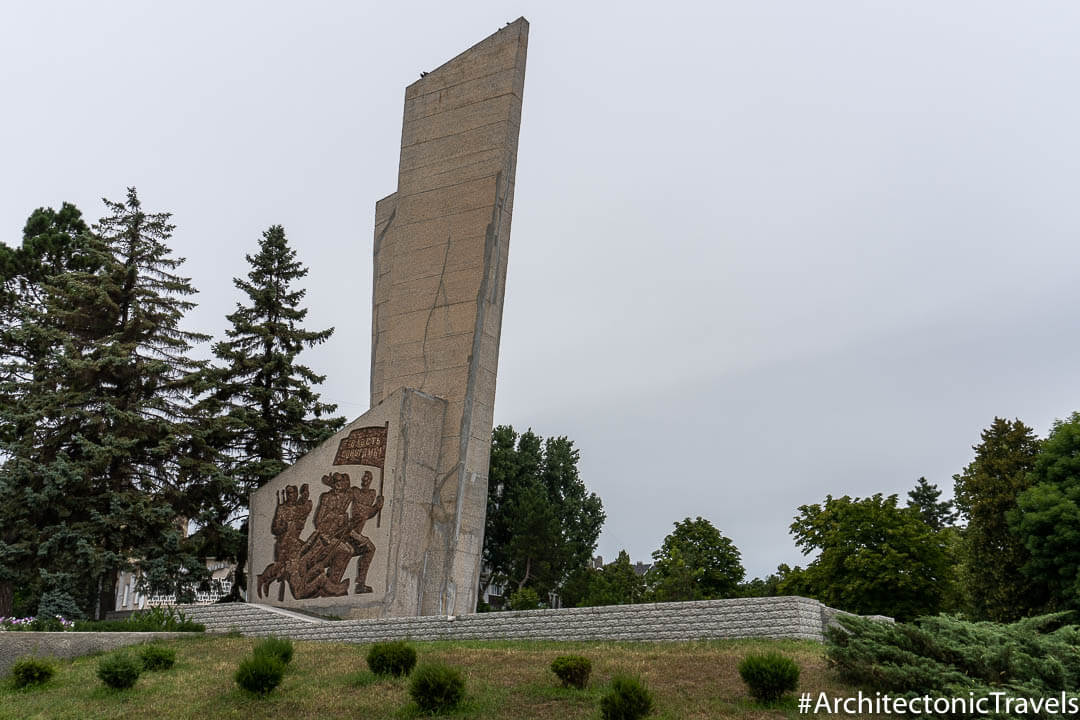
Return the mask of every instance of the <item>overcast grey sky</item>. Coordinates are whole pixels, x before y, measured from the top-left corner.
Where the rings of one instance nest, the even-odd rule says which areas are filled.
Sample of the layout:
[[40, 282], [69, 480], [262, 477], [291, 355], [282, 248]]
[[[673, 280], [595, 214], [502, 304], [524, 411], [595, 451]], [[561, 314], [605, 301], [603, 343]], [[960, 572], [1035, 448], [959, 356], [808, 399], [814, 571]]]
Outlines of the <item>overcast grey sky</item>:
[[174, 212], [174, 248], [201, 294], [188, 326], [220, 336], [238, 295], [232, 285], [266, 227], [281, 222], [309, 272], [309, 327], [336, 326], [334, 338], [303, 357], [327, 376], [323, 393], [352, 418], [367, 410], [370, 347], [371, 251], [374, 202], [395, 189], [404, 86], [522, 14], [531, 28], [495, 420], [548, 435], [569, 435], [581, 450], [583, 478], [603, 499], [608, 517], [598, 550], [610, 560], [621, 547], [645, 561], [678, 519], [704, 515], [736, 542], [750, 576], [771, 572], [779, 562], [804, 563], [787, 530], [798, 505], [841, 494], [905, 493], [922, 474], [947, 491], [993, 416], [1019, 417], [1044, 435], [1053, 420], [1080, 408], [1080, 242], [1077, 184], [1080, 179], [1080, 4], [1073, 2], [839, 2], [561, 3], [187, 2], [6, 3], [0, 6], [0, 233], [12, 245], [33, 208], [72, 200], [93, 220], [102, 214], [101, 196], [119, 199], [134, 184], [148, 210]]

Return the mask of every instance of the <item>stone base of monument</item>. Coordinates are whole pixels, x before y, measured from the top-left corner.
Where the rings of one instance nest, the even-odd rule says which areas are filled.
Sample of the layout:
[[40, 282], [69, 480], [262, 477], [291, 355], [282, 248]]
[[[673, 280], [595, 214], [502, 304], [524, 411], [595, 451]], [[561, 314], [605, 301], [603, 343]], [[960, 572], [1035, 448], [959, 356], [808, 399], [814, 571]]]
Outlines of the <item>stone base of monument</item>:
[[441, 587], [445, 548], [434, 546], [431, 517], [447, 401], [404, 387], [368, 411], [250, 496], [249, 601], [345, 618], [372, 618], [422, 614], [425, 596]]

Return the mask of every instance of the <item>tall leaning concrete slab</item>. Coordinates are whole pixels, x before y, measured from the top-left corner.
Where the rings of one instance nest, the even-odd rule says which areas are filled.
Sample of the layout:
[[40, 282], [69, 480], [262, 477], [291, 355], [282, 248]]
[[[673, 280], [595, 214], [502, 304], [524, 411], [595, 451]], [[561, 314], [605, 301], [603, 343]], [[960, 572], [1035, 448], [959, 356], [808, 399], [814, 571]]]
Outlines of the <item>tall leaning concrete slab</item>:
[[371, 402], [373, 406], [399, 387], [410, 387], [444, 399], [448, 402], [435, 492], [432, 501], [432, 526], [423, 614], [453, 614], [475, 611], [483, 540], [490, 445], [528, 35], [528, 23], [522, 17], [406, 88], [397, 191], [376, 204], [372, 346]]
[[252, 495], [249, 529], [250, 600], [353, 618], [475, 613], [487, 499], [487, 477], [529, 24], [522, 17], [407, 87], [396, 191], [376, 203], [375, 222], [370, 410]]

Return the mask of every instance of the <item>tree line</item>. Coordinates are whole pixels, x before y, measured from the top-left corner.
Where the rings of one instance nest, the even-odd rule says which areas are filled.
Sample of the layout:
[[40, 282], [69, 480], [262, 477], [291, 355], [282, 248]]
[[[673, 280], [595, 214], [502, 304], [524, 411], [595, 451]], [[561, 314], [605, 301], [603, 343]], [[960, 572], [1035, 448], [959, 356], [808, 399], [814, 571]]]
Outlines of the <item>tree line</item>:
[[[815, 598], [832, 607], [861, 614], [883, 614], [903, 620], [948, 612], [979, 620], [1010, 621], [1047, 612], [1080, 609], [1080, 412], [1055, 422], [1045, 439], [1019, 420], [996, 418], [982, 433], [971, 462], [954, 477], [954, 500], [942, 501], [939, 487], [920, 477], [903, 504], [897, 495], [825, 497], [824, 502], [800, 506], [789, 529], [797, 547], [814, 558], [804, 567], [781, 564], [775, 573], [747, 581], [738, 548], [709, 521], [700, 517], [676, 522], [645, 574], [638, 573], [624, 550], [615, 561], [596, 569], [589, 564], [604, 517], [599, 498], [586, 492], [575, 471], [577, 452], [565, 437], [542, 441], [529, 431], [519, 436], [509, 427], [496, 428], [493, 441], [487, 536], [485, 542], [486, 580], [507, 587], [507, 595], [531, 586], [538, 603], [557, 593], [565, 606], [581, 606], [759, 596], [798, 595]], [[557, 472], [545, 469], [550, 447]]]
[[301, 351], [329, 338], [333, 330], [304, 330], [303, 289], [293, 285], [307, 274], [278, 224], [265, 231], [248, 260], [250, 273], [233, 281], [244, 299], [228, 317], [226, 336], [212, 344], [213, 360], [195, 360], [193, 349], [212, 338], [183, 327], [197, 293], [168, 244], [175, 229], [168, 212], [146, 212], [132, 187], [122, 201], [104, 200], [106, 214], [91, 226], [73, 204], [34, 210], [24, 226], [21, 242], [0, 248], [0, 615], [59, 611], [70, 617], [98, 616], [114, 607], [116, 573], [138, 561], [146, 592], [185, 592], [208, 577], [203, 557], [244, 558], [248, 495], [344, 424], [312, 388], [324, 379], [297, 360]]
[[790, 529], [803, 552], [819, 551], [818, 557], [805, 568], [780, 567], [774, 579], [777, 591], [809, 595], [840, 608], [866, 614], [884, 614], [904, 619], [944, 612], [961, 614], [971, 619], [1007, 622], [1048, 612], [1080, 609], [1080, 441], [1080, 412], [1054, 422], [1047, 437], [1041, 439], [1019, 419], [996, 418], [982, 433], [971, 462], [954, 477], [954, 501], [939, 502], [940, 490], [923, 480], [908, 495], [908, 507], [898, 508], [896, 496], [863, 498], [827, 498], [824, 504], [802, 506]]
[[[192, 351], [212, 338], [183, 326], [197, 293], [168, 244], [175, 229], [168, 212], [146, 212], [132, 187], [122, 201], [104, 200], [105, 214], [91, 226], [73, 204], [34, 210], [25, 224], [19, 244], [0, 244], [0, 616], [58, 611], [70, 617], [99, 616], [114, 606], [116, 572], [138, 563], [145, 593], [187, 593], [207, 576], [204, 557], [231, 558], [245, 564], [247, 496], [345, 424], [314, 389], [324, 378], [299, 361], [301, 351], [328, 340], [334, 329], [307, 330], [301, 282], [307, 273], [279, 224], [267, 228], [247, 258], [249, 273], [233, 282], [241, 294], [224, 337], [212, 343], [212, 360], [196, 360]], [[1020, 421], [997, 418], [983, 433], [970, 464], [954, 477], [954, 501], [942, 502], [938, 487], [921, 477], [902, 506], [898, 496], [832, 497], [798, 508], [790, 533], [811, 562], [747, 581], [738, 548], [704, 517], [677, 521], [644, 575], [637, 572], [625, 551], [602, 568], [590, 567], [605, 516], [601, 499], [581, 481], [574, 442], [496, 427], [492, 437], [481, 593], [494, 584], [540, 603], [557, 594], [567, 606], [789, 594], [809, 596], [846, 611], [908, 618], [947, 611], [1000, 621], [1080, 606], [1080, 413], [1074, 413], [1041, 438]]]
[[655, 554], [651, 570], [644, 577], [631, 565], [629, 555], [623, 550], [615, 561], [597, 569], [591, 563], [606, 515], [600, 497], [588, 491], [576, 468], [581, 455], [568, 437], [541, 438], [530, 430], [519, 434], [510, 426], [498, 426], [493, 430], [480, 597], [493, 585], [503, 591], [503, 598], [525, 598], [512, 603], [517, 608], [549, 603], [552, 596], [558, 595], [563, 606], [583, 606], [728, 596], [736, 590], [744, 574], [737, 548], [706, 520], [699, 518], [678, 523]]

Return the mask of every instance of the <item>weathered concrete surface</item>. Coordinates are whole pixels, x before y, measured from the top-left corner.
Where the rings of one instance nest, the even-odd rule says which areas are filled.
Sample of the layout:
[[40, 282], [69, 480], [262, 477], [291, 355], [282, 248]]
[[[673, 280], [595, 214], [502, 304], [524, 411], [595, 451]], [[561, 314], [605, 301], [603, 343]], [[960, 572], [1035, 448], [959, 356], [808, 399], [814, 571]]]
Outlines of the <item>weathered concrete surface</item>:
[[756, 637], [823, 640], [825, 629], [838, 612], [815, 600], [795, 596], [664, 603], [516, 612], [499, 612], [448, 616], [402, 617], [388, 619], [306, 623], [276, 616], [250, 604], [221, 604], [210, 606], [187, 606], [182, 609], [187, 616], [207, 626], [207, 632], [224, 632], [234, 628], [246, 635], [281, 635], [295, 639], [363, 643], [402, 639], [421, 641], [439, 640], [512, 639], [666, 641]]
[[16, 660], [25, 656], [71, 658], [91, 653], [111, 650], [121, 647], [160, 640], [169, 640], [184, 637], [197, 637], [198, 633], [152, 632], [52, 632], [4, 631], [0, 634], [0, 676], [5, 675]]
[[[446, 401], [412, 389], [400, 388], [250, 496], [249, 540], [250, 593], [256, 602], [283, 607], [293, 607], [320, 614], [354, 618], [368, 618], [418, 614], [424, 588], [425, 552], [431, 540], [430, 507], [435, 485], [438, 450], [444, 422]], [[293, 585], [280, 579], [270, 584], [268, 592], [259, 598], [258, 578], [275, 560], [275, 538], [271, 530], [279, 499], [286, 487], [308, 485], [311, 508], [299, 538], [306, 540], [313, 536], [321, 496], [330, 491], [321, 479], [333, 472], [346, 472], [356, 487], [366, 470], [373, 473], [373, 488], [384, 497], [381, 513], [365, 522], [362, 532], [376, 547], [365, 581], [373, 592], [357, 595], [357, 559], [350, 559], [344, 576], [349, 586], [344, 595], [295, 598]], [[385, 464], [382, 470], [362, 465], [334, 464], [341, 444], [357, 428], [386, 426], [387, 430]]]
[[[252, 495], [249, 550], [249, 600], [353, 618], [473, 613], [476, 607], [487, 500], [487, 478], [529, 23], [522, 17], [426, 75], [406, 89], [397, 190], [376, 204], [371, 372], [371, 410]], [[363, 584], [354, 559], [342, 576], [340, 562], [332, 559], [322, 578], [310, 559], [349, 552], [313, 536], [319, 503], [338, 480], [331, 473], [348, 472], [351, 488], [336, 489], [328, 504], [344, 504], [345, 492], [361, 497], [357, 484], [370, 467], [335, 467], [340, 442], [354, 431], [376, 434], [379, 425], [386, 427], [385, 505], [378, 521], [364, 523], [363, 536], [348, 541], [365, 561], [373, 557]], [[278, 555], [292, 559], [291, 581], [282, 596], [280, 579], [269, 589], [256, 576], [281, 576], [286, 565]], [[307, 506], [309, 516], [283, 535], [284, 518], [296, 517]], [[369, 493], [352, 505], [350, 523], [357, 519], [356, 507], [375, 500]], [[309, 494], [289, 501], [284, 492], [298, 493], [306, 482]]]
[[490, 445], [528, 35], [528, 22], [521, 17], [406, 88], [397, 191], [376, 204], [372, 338], [371, 402], [373, 406], [399, 387], [412, 387], [448, 400], [447, 417], [441, 440], [438, 480], [432, 500], [432, 540], [427, 551], [427, 576], [420, 615], [475, 612], [483, 539]]

